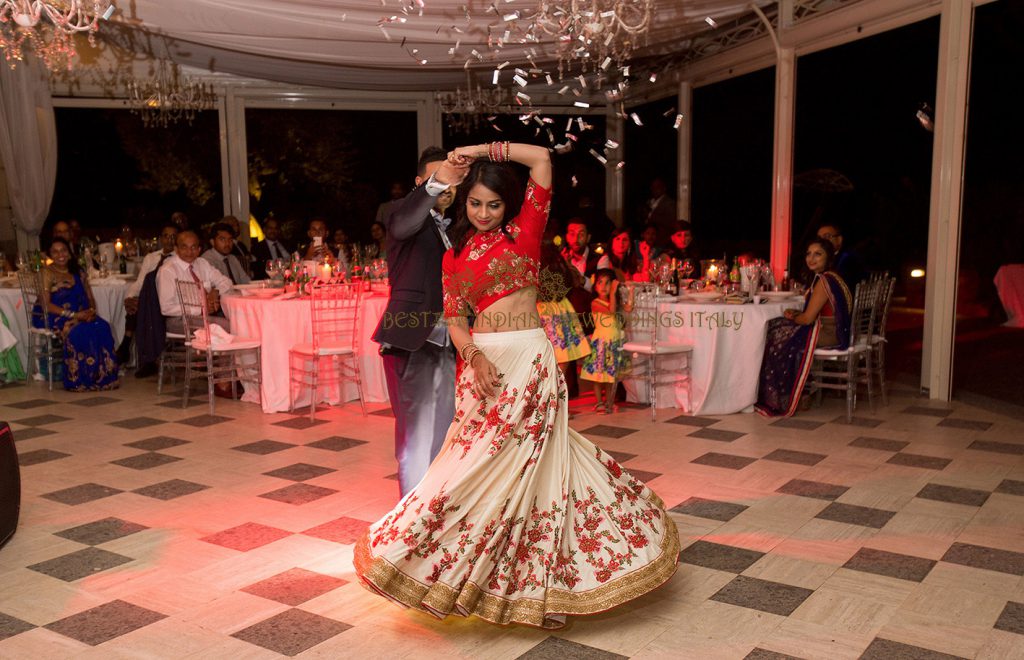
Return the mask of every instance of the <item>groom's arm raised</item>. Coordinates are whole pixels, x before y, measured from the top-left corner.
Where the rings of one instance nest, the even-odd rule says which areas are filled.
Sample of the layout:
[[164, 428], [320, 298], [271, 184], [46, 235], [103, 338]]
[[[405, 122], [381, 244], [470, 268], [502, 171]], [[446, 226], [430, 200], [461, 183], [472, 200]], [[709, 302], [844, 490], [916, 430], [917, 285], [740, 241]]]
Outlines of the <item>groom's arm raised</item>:
[[430, 217], [429, 210], [435, 206], [437, 195], [451, 185], [456, 185], [462, 181], [468, 170], [468, 166], [454, 164], [445, 160], [434, 174], [424, 183], [413, 190], [394, 206], [390, 215], [385, 218], [385, 223], [389, 236], [397, 240], [406, 240], [419, 232]]

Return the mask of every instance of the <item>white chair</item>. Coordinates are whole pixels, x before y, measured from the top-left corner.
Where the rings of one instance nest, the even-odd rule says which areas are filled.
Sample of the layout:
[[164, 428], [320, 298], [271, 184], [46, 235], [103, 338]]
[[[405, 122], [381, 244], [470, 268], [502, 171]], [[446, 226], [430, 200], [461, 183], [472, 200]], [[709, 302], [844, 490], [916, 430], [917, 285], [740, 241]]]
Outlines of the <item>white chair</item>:
[[[192, 379], [205, 377], [208, 385], [209, 403], [209, 412], [212, 416], [215, 411], [215, 385], [219, 383], [231, 383], [233, 394], [237, 394], [236, 383], [239, 378], [254, 383], [259, 394], [262, 379], [261, 366], [261, 345], [259, 340], [235, 337], [227, 344], [216, 344], [212, 341], [207, 305], [207, 295], [205, 289], [198, 282], [178, 280], [177, 285], [178, 296], [182, 307], [182, 319], [185, 330], [185, 343], [189, 354], [186, 361], [183, 397], [183, 407], [187, 407]], [[206, 339], [196, 339], [195, 330], [204, 330]], [[250, 358], [243, 361], [239, 358]]]
[[191, 353], [187, 345], [187, 338], [185, 334], [166, 332], [164, 348], [160, 355], [158, 377], [158, 394], [162, 394], [162, 388], [164, 379], [165, 369], [169, 371], [173, 384], [175, 381], [175, 373], [178, 368], [188, 370]]
[[22, 297], [22, 302], [29, 332], [28, 358], [30, 363], [28, 376], [39, 373], [40, 361], [45, 358], [47, 365], [48, 390], [53, 391], [54, 360], [55, 356], [58, 362], [63, 360], [63, 342], [59, 334], [50, 328], [48, 315], [45, 310], [35, 311], [35, 305], [38, 300], [41, 304], [40, 292], [42, 288], [42, 273], [22, 270], [18, 274]]
[[872, 363], [871, 368], [866, 375], [869, 380], [877, 376], [883, 405], [887, 407], [887, 388], [885, 376], [886, 334], [887, 323], [896, 281], [896, 277], [888, 277], [887, 273], [878, 283], [879, 289], [875, 309], [874, 329], [869, 342], [872, 350]]
[[[622, 348], [634, 358], [630, 376], [644, 374], [647, 380], [652, 419], [656, 421], [657, 391], [658, 385], [686, 383], [687, 413], [692, 413], [690, 363], [694, 346], [685, 343], [669, 341], [658, 335], [662, 327], [658, 310], [660, 289], [656, 284], [634, 283], [633, 288], [634, 303], [632, 311], [627, 314], [626, 341]], [[664, 360], [670, 357], [675, 358], [671, 368], [664, 368]], [[681, 367], [677, 364], [681, 356], [685, 356], [685, 365]]]
[[339, 402], [343, 399], [342, 385], [346, 382], [355, 382], [363, 416], [366, 415], [365, 399], [362, 391], [358, 330], [359, 311], [361, 299], [361, 289], [359, 283], [326, 283], [314, 286], [311, 291], [312, 341], [295, 345], [289, 351], [289, 408], [293, 411], [297, 390], [308, 388], [310, 392], [310, 420], [314, 422], [318, 395], [322, 385], [337, 386]]

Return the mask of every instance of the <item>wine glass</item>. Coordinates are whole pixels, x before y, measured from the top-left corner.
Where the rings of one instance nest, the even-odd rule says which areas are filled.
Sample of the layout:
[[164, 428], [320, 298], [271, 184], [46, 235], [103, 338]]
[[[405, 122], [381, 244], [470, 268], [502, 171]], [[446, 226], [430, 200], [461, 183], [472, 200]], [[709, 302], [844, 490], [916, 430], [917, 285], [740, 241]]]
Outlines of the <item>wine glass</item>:
[[687, 258], [682, 262], [681, 271], [684, 279], [691, 279], [691, 276], [695, 273], [696, 267], [694, 260]]
[[279, 266], [280, 259], [268, 259], [266, 263], [266, 273], [269, 279], [274, 279], [280, 271]]

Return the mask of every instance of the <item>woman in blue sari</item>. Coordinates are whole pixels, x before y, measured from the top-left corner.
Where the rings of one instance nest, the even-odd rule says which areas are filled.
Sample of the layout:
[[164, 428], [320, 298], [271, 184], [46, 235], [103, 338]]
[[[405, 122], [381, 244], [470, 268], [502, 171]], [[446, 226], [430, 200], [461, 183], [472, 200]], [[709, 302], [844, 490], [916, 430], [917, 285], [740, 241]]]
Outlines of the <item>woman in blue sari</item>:
[[791, 416], [796, 412], [813, 360], [814, 348], [831, 348], [845, 350], [849, 346], [852, 299], [848, 288], [840, 276], [833, 271], [834, 253], [831, 242], [816, 238], [809, 241], [805, 254], [805, 262], [812, 278], [802, 313], [792, 309], [786, 310], [784, 317], [772, 319], [767, 326], [766, 345], [760, 373], [758, 399], [755, 408], [763, 416]]
[[[42, 272], [43, 279], [38, 306], [47, 313], [49, 327], [63, 339], [64, 357], [63, 381], [65, 389], [71, 391], [90, 391], [118, 388], [118, 364], [115, 354], [113, 335], [109, 324], [97, 316], [95, 301], [87, 281], [79, 271], [78, 262], [72, 258], [69, 245], [62, 239], [56, 237], [47, 251], [53, 263]], [[42, 314], [33, 314], [33, 323], [39, 328], [42, 324]]]

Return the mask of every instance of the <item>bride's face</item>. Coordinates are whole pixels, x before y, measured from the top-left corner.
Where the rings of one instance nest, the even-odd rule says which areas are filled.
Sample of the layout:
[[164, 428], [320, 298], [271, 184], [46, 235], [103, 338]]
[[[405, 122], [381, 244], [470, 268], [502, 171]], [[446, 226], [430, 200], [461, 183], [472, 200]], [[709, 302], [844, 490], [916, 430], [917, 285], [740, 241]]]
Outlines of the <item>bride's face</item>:
[[502, 199], [493, 191], [478, 182], [470, 190], [467, 196], [466, 207], [467, 217], [476, 230], [483, 232], [492, 230], [501, 226], [505, 213], [505, 205]]

